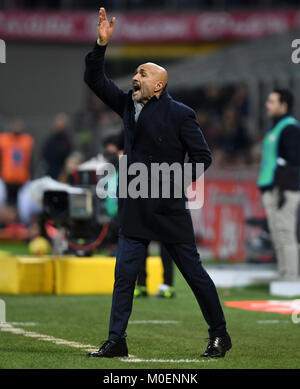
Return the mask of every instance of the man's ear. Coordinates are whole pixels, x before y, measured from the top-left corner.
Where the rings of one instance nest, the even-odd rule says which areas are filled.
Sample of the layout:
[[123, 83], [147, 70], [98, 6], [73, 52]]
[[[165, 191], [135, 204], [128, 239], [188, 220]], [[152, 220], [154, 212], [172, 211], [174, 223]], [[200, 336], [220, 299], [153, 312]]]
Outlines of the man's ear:
[[154, 91], [156, 93], [162, 90], [164, 86], [164, 85], [163, 81], [158, 81], [156, 85]]
[[286, 102], [282, 102], [284, 103], [281, 103], [281, 105], [284, 111], [287, 112], [288, 112], [288, 104]]

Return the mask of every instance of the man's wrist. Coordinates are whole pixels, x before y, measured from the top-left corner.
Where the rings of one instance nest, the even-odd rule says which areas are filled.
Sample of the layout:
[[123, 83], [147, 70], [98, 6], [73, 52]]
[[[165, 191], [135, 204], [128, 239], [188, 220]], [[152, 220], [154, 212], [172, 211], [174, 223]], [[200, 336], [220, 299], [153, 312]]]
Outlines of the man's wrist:
[[100, 38], [97, 39], [97, 44], [100, 46], [106, 46], [107, 45], [107, 41], [106, 43], [101, 43]]

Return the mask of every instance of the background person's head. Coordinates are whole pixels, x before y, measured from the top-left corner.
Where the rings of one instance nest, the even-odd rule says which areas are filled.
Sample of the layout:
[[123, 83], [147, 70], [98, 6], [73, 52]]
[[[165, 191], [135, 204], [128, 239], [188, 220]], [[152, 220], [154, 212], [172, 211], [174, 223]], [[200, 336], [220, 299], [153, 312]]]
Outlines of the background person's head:
[[235, 133], [239, 124], [239, 114], [236, 108], [232, 105], [227, 105], [224, 109], [222, 116], [222, 134], [225, 135], [223, 134], [229, 135]]
[[108, 135], [103, 141], [103, 145], [106, 153], [113, 153], [118, 154], [119, 150], [119, 136], [117, 135]]
[[17, 120], [13, 122], [11, 126], [11, 132], [16, 135], [18, 135], [22, 133], [23, 132], [23, 128], [24, 126], [22, 121], [18, 120]]
[[209, 115], [206, 109], [199, 108], [196, 113], [197, 115], [197, 119], [199, 124], [201, 128], [205, 126], [208, 123], [209, 119]]
[[106, 160], [111, 163], [115, 165], [117, 164], [119, 160], [119, 156], [121, 153], [122, 146], [121, 145], [121, 139], [119, 134], [116, 134], [112, 135], [108, 135], [103, 141], [104, 150], [103, 154]]
[[54, 123], [53, 121], [54, 127], [55, 132], [60, 132], [66, 130], [68, 125], [68, 118], [66, 114], [64, 113], [60, 113], [54, 117]]
[[282, 89], [278, 88], [276, 89], [275, 89], [270, 93], [266, 102], [266, 107], [268, 116], [271, 118], [276, 118], [284, 115], [289, 114], [292, 112], [294, 100], [293, 95], [288, 89]]

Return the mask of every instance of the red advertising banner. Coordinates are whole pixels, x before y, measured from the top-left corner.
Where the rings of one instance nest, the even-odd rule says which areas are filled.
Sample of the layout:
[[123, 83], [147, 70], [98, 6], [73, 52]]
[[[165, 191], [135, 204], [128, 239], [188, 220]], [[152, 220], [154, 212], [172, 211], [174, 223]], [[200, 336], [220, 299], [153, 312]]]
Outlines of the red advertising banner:
[[[214, 12], [174, 14], [146, 13], [130, 13], [114, 14], [117, 18], [116, 29], [112, 40], [117, 43], [145, 43], [199, 41], [209, 41], [257, 38], [273, 34], [277, 34], [300, 26], [300, 10], [278, 10], [276, 11]], [[0, 11], [0, 38], [4, 39], [25, 40], [43, 40], [81, 42], [95, 40], [97, 20], [97, 12], [59, 12], [25, 11], [18, 10], [14, 11]]]
[[245, 247], [246, 239], [255, 239], [258, 230], [247, 227], [246, 219], [251, 218], [265, 218], [265, 213], [261, 201], [261, 194], [257, 188], [255, 180], [251, 179], [246, 180], [234, 179], [212, 179], [206, 176], [204, 187], [204, 206], [200, 209], [196, 209], [191, 211], [195, 233], [200, 246], [207, 248], [210, 252], [209, 257], [221, 260], [245, 261], [246, 257]]
[[236, 261], [243, 261], [245, 258], [245, 223], [244, 210], [241, 205], [227, 204], [219, 204], [215, 206], [215, 218], [214, 223], [215, 239], [212, 246], [213, 254], [214, 258], [221, 259], [230, 259]]

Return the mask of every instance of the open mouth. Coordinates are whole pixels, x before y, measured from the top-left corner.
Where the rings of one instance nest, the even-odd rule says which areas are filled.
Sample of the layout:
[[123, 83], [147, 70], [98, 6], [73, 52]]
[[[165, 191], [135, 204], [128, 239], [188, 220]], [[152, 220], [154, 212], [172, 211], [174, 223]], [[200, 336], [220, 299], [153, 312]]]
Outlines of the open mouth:
[[133, 83], [133, 92], [135, 93], [139, 91], [140, 91], [141, 88], [139, 84], [137, 83]]

